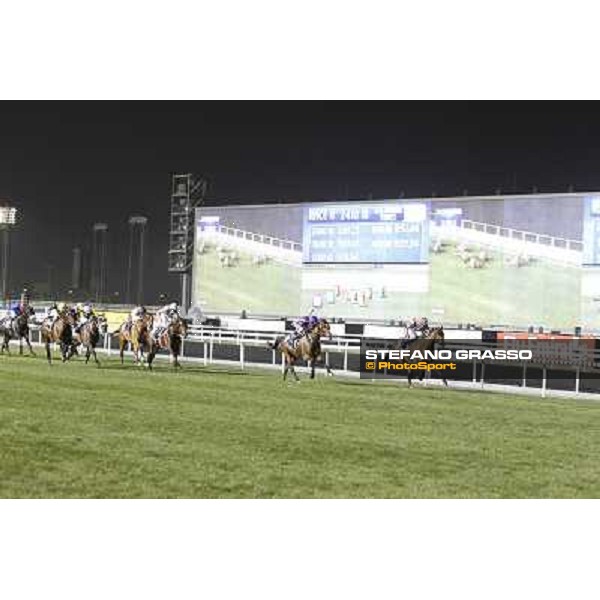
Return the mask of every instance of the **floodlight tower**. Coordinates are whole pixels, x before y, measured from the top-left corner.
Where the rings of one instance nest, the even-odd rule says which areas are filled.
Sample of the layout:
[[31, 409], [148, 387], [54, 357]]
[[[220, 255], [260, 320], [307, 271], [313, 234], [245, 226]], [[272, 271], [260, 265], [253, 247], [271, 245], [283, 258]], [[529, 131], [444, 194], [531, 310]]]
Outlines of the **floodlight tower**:
[[[133, 216], [128, 219], [129, 229], [129, 250], [127, 279], [126, 302], [133, 303], [142, 304], [143, 298], [144, 258], [145, 228], [147, 224], [147, 218], [143, 216]], [[134, 264], [137, 258], [137, 285], [134, 286]], [[135, 296], [133, 296], [133, 290], [135, 288]]]
[[92, 290], [94, 294], [95, 301], [98, 302], [104, 298], [106, 291], [107, 268], [106, 264], [107, 260], [107, 252], [108, 246], [107, 242], [108, 230], [108, 225], [105, 223], [94, 223], [93, 228], [92, 257]]
[[195, 217], [195, 209], [203, 203], [207, 191], [208, 183], [206, 179], [189, 174], [176, 174], [172, 176], [171, 205], [170, 234], [168, 270], [173, 273], [179, 273], [181, 277], [181, 306], [184, 313], [189, 309], [191, 301], [191, 277], [194, 249]]
[[7, 203], [3, 203], [0, 207], [0, 233], [2, 240], [1, 246], [2, 250], [1, 281], [2, 288], [1, 291], [1, 297], [2, 301], [6, 300], [9, 292], [9, 257], [10, 229], [16, 224], [16, 208], [12, 207]]

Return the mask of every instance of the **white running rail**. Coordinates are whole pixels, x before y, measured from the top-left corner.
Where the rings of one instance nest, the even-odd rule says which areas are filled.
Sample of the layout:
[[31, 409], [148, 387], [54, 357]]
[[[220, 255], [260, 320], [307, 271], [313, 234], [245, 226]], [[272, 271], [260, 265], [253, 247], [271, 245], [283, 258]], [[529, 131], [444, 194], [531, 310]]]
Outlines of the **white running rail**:
[[432, 222], [431, 235], [432, 239], [449, 239], [477, 244], [491, 249], [504, 251], [514, 254], [523, 254], [561, 264], [582, 266], [583, 242], [578, 240], [573, 240], [520, 230], [464, 219], [459, 226], [435, 226]]
[[262, 234], [224, 226], [218, 226], [213, 230], [207, 230], [201, 233], [199, 241], [203, 240], [230, 248], [234, 248], [246, 252], [275, 259], [279, 261], [298, 265], [302, 264], [302, 245], [296, 242]]

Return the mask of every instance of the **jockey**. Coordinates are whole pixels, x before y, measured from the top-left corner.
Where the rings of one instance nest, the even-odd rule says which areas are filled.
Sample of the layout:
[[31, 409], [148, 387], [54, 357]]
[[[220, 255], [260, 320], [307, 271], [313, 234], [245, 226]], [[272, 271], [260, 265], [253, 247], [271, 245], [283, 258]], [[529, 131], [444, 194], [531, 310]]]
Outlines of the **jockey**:
[[155, 339], [158, 339], [162, 334], [174, 320], [174, 319], [179, 317], [179, 307], [177, 302], [172, 302], [164, 306], [156, 312], [156, 317], [152, 334]]
[[80, 302], [77, 307], [77, 321], [76, 332], [79, 332], [84, 325], [93, 317], [96, 315], [90, 303], [89, 302], [82, 305]]
[[3, 321], [6, 326], [9, 326], [17, 316], [19, 316], [22, 312], [20, 304], [13, 304], [7, 311]]
[[424, 337], [429, 329], [428, 319], [425, 317], [418, 318], [413, 316], [412, 319], [408, 320], [405, 324], [406, 335], [403, 341], [403, 348], [410, 342], [420, 337]]
[[143, 305], [139, 305], [134, 308], [131, 312], [129, 316], [129, 321], [132, 323], [136, 322], [140, 320], [147, 314], [147, 310], [146, 309]]
[[314, 314], [310, 314], [299, 318], [294, 321], [293, 325], [294, 329], [294, 333], [290, 336], [290, 340], [293, 345], [300, 339], [309, 333], [319, 322], [318, 316]]
[[59, 317], [60, 313], [59, 307], [55, 301], [47, 310], [47, 315], [46, 320], [48, 321], [50, 328], [54, 324]]

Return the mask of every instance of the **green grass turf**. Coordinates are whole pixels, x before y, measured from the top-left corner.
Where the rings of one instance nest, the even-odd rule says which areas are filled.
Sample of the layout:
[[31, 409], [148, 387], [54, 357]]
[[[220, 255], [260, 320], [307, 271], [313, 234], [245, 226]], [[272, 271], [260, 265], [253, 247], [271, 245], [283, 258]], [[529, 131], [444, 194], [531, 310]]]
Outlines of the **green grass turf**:
[[194, 300], [209, 311], [238, 312], [245, 310], [250, 313], [267, 314], [298, 315], [301, 311], [300, 297], [301, 281], [301, 272], [300, 268], [270, 260], [262, 265], [253, 265], [251, 254], [237, 251], [238, 263], [232, 267], [222, 267], [214, 247], [209, 245], [204, 254], [196, 253], [194, 269]]
[[464, 497], [600, 497], [600, 405], [594, 402], [546, 400], [491, 394], [430, 389], [409, 389], [378, 383], [322, 378], [297, 384], [283, 384], [278, 373], [186, 365], [178, 374], [163, 362], [151, 373], [104, 359], [101, 369], [77, 361], [48, 367], [42, 359], [1, 356], [0, 361], [0, 498], [56, 497], [135, 498], [280, 498], [377, 497], [413, 498]]

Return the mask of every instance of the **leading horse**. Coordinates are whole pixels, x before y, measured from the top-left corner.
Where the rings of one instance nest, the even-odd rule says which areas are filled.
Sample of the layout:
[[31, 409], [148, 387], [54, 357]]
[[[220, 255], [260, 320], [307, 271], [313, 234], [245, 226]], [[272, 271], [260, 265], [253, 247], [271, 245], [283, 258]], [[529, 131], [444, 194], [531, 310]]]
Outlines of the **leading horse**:
[[310, 331], [300, 338], [294, 346], [287, 338], [283, 337], [276, 339], [274, 343], [268, 343], [269, 348], [281, 352], [285, 363], [285, 367], [283, 375], [284, 382], [290, 370], [298, 383], [299, 379], [294, 367], [295, 363], [299, 360], [303, 360], [310, 364], [311, 371], [310, 378], [314, 380], [316, 361], [322, 361], [328, 375], [334, 375], [328, 363], [323, 360], [321, 348], [321, 338], [326, 337], [331, 337], [330, 325], [326, 319], [321, 319], [317, 325]]
[[[435, 346], [439, 343], [443, 345], [445, 338], [443, 327], [442, 326], [429, 329], [423, 337], [412, 340], [406, 345], [406, 349], [412, 351], [419, 351], [422, 353], [427, 350], [431, 351], [435, 350]], [[408, 370], [408, 386], [412, 387], [412, 381], [415, 371], [419, 371], [419, 381], [423, 380], [425, 372], [423, 369]], [[442, 376], [442, 381], [446, 387], [448, 384], [446, 378]], [[402, 349], [402, 340], [400, 345]]]
[[27, 305], [20, 314], [15, 317], [9, 326], [4, 325], [0, 325], [0, 334], [4, 337], [0, 348], [0, 352], [5, 352], [10, 353], [9, 346], [10, 339], [17, 339], [19, 342], [19, 354], [23, 355], [23, 340], [25, 340], [31, 356], [36, 356], [29, 339], [29, 318], [35, 316], [35, 311], [32, 306]]

